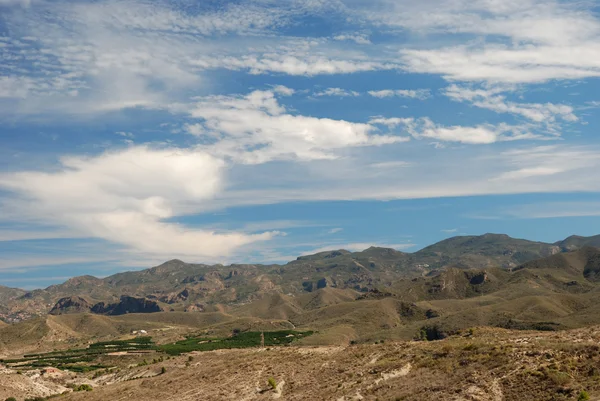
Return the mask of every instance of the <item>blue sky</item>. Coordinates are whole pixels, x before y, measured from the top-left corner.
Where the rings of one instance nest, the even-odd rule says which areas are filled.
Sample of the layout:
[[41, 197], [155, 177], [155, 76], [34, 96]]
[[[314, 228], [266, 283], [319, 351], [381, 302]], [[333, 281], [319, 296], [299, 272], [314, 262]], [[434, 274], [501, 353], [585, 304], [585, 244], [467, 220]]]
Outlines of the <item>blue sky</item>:
[[552, 243], [572, 234], [595, 235], [600, 218], [600, 141], [597, 134], [600, 123], [600, 17], [594, 1], [518, 0], [410, 1], [406, 0], [104, 1], [0, 0], [0, 253], [0, 284], [33, 288], [60, 282], [74, 275], [91, 274], [102, 277], [122, 270], [146, 268], [175, 257], [190, 262], [285, 262], [301, 254], [336, 248], [359, 250], [375, 244], [412, 252], [449, 236], [495, 232]]

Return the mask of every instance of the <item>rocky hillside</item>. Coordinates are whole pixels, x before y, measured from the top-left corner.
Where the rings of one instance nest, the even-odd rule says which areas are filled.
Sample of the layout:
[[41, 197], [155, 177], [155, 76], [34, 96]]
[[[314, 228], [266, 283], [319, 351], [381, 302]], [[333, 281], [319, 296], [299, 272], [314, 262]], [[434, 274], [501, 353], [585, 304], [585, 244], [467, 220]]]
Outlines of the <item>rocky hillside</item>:
[[69, 297], [61, 298], [50, 311], [49, 314], [54, 315], [58, 315], [72, 313], [89, 313], [109, 315], [115, 316], [130, 313], [150, 313], [161, 312], [162, 308], [155, 302], [144, 298], [136, 298], [128, 296], [121, 296], [120, 301], [118, 302], [106, 304], [104, 302], [100, 302], [93, 305], [80, 296], [71, 296]]
[[[36, 315], [47, 314], [59, 300], [66, 299], [67, 305], [58, 305], [59, 313], [83, 311], [103, 302], [106, 308], [120, 302], [122, 296], [147, 299], [155, 303], [157, 309], [183, 311], [212, 311], [253, 302], [269, 294], [285, 294], [293, 297], [327, 288], [348, 289], [364, 293], [374, 290], [388, 292], [405, 288], [410, 280], [439, 275], [454, 275], [457, 291], [438, 277], [438, 283], [427, 289], [419, 287], [419, 281], [411, 290], [414, 299], [442, 297], [455, 292], [467, 291], [455, 270], [487, 269], [488, 273], [481, 288], [493, 289], [502, 273], [526, 262], [561, 253], [562, 249], [560, 245], [528, 241], [497, 234], [486, 234], [481, 236], [456, 237], [445, 240], [414, 253], [406, 253], [391, 249], [373, 247], [360, 252], [337, 250], [302, 256], [284, 265], [235, 264], [227, 266], [221, 265], [190, 264], [179, 260], [173, 260], [147, 270], [121, 273], [101, 279], [90, 276], [75, 277], [62, 284], [35, 291], [15, 295], [0, 302], [9, 312]], [[478, 278], [464, 277], [467, 281]]]
[[589, 237], [585, 237], [574, 235], [569, 237], [562, 241], [555, 243], [555, 245], [559, 247], [564, 251], [569, 251], [581, 248], [585, 246], [600, 247], [600, 235], [593, 236]]

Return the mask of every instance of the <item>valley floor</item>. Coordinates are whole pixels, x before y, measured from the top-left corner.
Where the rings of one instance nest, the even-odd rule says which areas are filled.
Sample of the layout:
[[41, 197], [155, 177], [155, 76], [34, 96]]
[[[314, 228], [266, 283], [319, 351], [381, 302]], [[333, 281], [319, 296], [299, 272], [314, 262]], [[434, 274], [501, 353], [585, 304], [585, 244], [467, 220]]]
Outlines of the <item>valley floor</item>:
[[[117, 372], [91, 377], [79, 377], [94, 387], [93, 391], [67, 393], [57, 399], [66, 401], [140, 400], [188, 401], [197, 400], [386, 400], [488, 400], [492, 401], [529, 400], [600, 400], [600, 326], [563, 332], [523, 332], [481, 328], [445, 340], [430, 342], [391, 342], [333, 347], [300, 347], [295, 346], [257, 349], [224, 350], [186, 354], [146, 366], [124, 367]], [[20, 401], [27, 395], [18, 390], [27, 387], [26, 380], [36, 380], [4, 369], [0, 374], [0, 400], [13, 395]], [[269, 378], [274, 379], [275, 390], [269, 384]]]

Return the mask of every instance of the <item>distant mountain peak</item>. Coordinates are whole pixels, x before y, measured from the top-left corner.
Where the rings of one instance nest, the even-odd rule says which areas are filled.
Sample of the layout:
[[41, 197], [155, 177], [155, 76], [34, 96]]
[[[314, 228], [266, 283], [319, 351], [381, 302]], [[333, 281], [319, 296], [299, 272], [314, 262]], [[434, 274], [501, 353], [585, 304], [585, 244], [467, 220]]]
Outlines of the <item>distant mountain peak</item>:
[[344, 249], [339, 249], [337, 250], [325, 251], [314, 254], [308, 255], [304, 255], [300, 256], [295, 260], [299, 261], [310, 260], [329, 259], [350, 254], [352, 253]]

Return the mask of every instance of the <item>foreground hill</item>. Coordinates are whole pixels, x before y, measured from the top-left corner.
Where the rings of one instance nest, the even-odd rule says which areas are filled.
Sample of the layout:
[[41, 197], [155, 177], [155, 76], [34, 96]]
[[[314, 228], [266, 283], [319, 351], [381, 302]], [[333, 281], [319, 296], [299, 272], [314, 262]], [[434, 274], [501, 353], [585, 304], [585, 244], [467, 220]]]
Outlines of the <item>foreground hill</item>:
[[[373, 247], [360, 252], [339, 250], [298, 257], [295, 261], [283, 265], [235, 264], [227, 266], [221, 265], [190, 264], [176, 259], [147, 270], [121, 273], [102, 279], [91, 276], [75, 277], [62, 284], [51, 286], [45, 289], [5, 297], [0, 303], [9, 314], [34, 316], [48, 313], [60, 299], [76, 296], [81, 298], [80, 304], [94, 305], [103, 302], [108, 305], [118, 303], [122, 296], [143, 298], [156, 303], [159, 310], [192, 311], [212, 311], [252, 302], [270, 293], [285, 294], [294, 297], [324, 288], [347, 289], [360, 292], [378, 290], [385, 292], [397, 286], [398, 281], [428, 276], [449, 268], [468, 269], [511, 269], [525, 262], [562, 252], [559, 245], [516, 239], [501, 234], [486, 234], [481, 236], [456, 237], [445, 240], [414, 253], [405, 253], [393, 249]], [[68, 307], [63, 310], [55, 309], [55, 313], [81, 312], [85, 309]]]
[[[115, 368], [92, 373], [42, 372], [35, 370], [21, 374], [8, 370], [0, 372], [0, 399], [11, 397], [23, 398], [66, 392], [59, 399], [67, 401], [97, 401], [132, 399], [141, 401], [244, 400], [401, 400], [508, 401], [537, 400], [542, 401], [599, 399], [600, 383], [598, 379], [600, 328], [591, 328], [557, 333], [541, 332], [520, 332], [498, 329], [476, 328], [441, 341], [427, 342], [403, 342], [389, 341], [367, 344], [311, 347], [302, 345], [282, 347], [238, 349], [191, 353], [173, 357], [156, 359], [149, 364], [142, 362], [143, 355], [125, 355], [109, 357]], [[72, 388], [83, 383], [91, 386], [94, 390], [74, 392]]]

